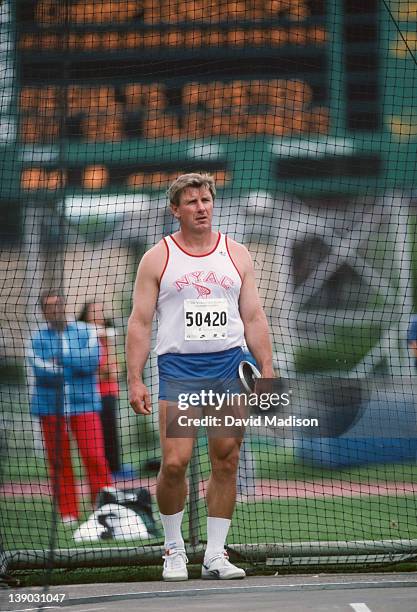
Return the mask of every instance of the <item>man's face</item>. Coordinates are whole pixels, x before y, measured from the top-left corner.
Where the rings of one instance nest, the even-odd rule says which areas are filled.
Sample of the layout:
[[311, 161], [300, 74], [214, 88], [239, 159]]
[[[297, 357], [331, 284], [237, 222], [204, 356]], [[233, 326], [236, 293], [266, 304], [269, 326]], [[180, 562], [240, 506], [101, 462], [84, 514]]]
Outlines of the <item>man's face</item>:
[[64, 326], [66, 320], [65, 307], [64, 299], [60, 296], [49, 296], [44, 299], [42, 307], [42, 311], [45, 319], [49, 326], [56, 328], [60, 328]]
[[172, 211], [174, 215], [180, 222], [181, 229], [187, 229], [193, 231], [203, 231], [211, 229], [213, 210], [213, 198], [210, 191], [207, 187], [188, 187], [181, 193], [179, 205], [171, 205]]

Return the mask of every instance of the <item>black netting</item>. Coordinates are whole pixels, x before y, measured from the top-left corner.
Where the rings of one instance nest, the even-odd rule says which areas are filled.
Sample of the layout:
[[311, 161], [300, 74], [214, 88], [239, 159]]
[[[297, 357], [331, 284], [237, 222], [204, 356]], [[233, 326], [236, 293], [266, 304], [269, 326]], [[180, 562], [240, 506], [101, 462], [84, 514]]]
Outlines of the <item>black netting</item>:
[[[213, 226], [246, 245], [253, 257], [260, 294], [271, 329], [275, 365], [293, 393], [292, 406], [304, 419], [320, 418], [319, 432], [276, 424], [248, 427], [239, 466], [238, 501], [227, 541], [236, 558], [246, 563], [308, 564], [386, 562], [411, 558], [416, 549], [417, 440], [415, 383], [416, 235], [415, 182], [416, 108], [415, 12], [412, 3], [369, 0], [247, 0], [232, 2], [190, 0], [3, 0], [0, 7], [0, 408], [0, 553], [5, 574], [17, 569], [158, 563], [163, 536], [156, 504], [156, 479], [161, 457], [158, 433], [158, 383], [156, 357], [152, 352], [144, 372], [154, 408], [151, 417], [136, 416], [128, 404], [124, 345], [136, 271], [143, 253], [177, 227], [167, 206], [166, 188], [181, 173], [205, 171], [213, 175], [218, 189]], [[206, 436], [201, 430], [190, 470], [190, 493], [183, 525], [186, 542], [197, 545], [206, 541], [205, 491], [210, 470]], [[96, 326], [72, 323], [72, 336], [45, 334], [39, 297], [51, 290], [65, 302], [69, 322], [80, 318], [85, 304], [94, 304], [85, 319]], [[96, 508], [115, 501], [138, 517], [120, 536], [103, 511], [97, 521], [104, 528], [89, 540], [73, 534]], [[101, 395], [93, 416], [86, 407], [100, 382]], [[35, 399], [40, 379], [44, 398], [37, 404]], [[102, 488], [115, 486], [104, 500]], [[93, 327], [99, 334], [94, 348]]]

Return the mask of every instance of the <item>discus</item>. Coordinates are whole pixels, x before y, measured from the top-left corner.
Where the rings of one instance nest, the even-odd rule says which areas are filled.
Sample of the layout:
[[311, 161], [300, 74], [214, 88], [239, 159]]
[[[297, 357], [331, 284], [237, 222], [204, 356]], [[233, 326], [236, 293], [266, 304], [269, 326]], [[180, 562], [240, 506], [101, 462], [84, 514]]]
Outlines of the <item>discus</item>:
[[244, 388], [249, 394], [254, 392], [257, 379], [261, 378], [261, 373], [255, 365], [248, 361], [241, 361], [239, 365], [239, 377], [242, 384]]

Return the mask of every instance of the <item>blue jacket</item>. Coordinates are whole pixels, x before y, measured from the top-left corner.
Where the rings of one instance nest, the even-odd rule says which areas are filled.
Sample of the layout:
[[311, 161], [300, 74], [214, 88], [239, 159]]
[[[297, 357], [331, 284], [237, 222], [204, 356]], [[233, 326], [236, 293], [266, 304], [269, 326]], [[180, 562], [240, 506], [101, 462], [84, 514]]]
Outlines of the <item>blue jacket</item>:
[[46, 326], [42, 327], [32, 338], [28, 359], [34, 375], [34, 388], [31, 400], [31, 413], [37, 416], [56, 414], [77, 414], [101, 410], [101, 404], [97, 384], [97, 374], [99, 363], [99, 344], [96, 331], [94, 326], [81, 322], [69, 322], [66, 328], [62, 333], [62, 344], [59, 332]]

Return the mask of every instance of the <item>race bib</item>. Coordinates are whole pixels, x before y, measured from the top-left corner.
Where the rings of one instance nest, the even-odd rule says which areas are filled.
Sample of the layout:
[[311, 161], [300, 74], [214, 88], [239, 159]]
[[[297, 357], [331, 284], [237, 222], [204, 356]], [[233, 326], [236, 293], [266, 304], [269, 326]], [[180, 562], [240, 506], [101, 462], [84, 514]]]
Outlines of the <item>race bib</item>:
[[228, 337], [228, 306], [227, 299], [223, 298], [213, 298], [204, 300], [194, 299], [188, 299], [184, 300], [184, 310], [185, 340], [199, 340], [203, 341], [210, 340], [224, 339]]

